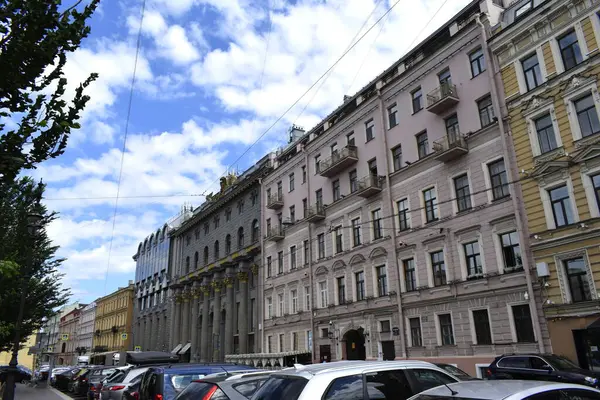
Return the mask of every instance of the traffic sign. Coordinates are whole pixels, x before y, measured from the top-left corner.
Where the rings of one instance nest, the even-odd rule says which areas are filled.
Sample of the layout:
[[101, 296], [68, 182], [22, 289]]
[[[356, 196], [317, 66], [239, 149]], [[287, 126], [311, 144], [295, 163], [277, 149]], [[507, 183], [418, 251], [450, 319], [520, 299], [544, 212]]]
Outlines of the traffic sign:
[[137, 352], [141, 352], [142, 348], [141, 346], [135, 346], [134, 350]]
[[128, 334], [126, 333], [122, 333], [121, 335], [121, 339], [123, 340], [127, 340]]
[[63, 341], [68, 341], [69, 339], [69, 335], [67, 334], [62, 334], [61, 336]]

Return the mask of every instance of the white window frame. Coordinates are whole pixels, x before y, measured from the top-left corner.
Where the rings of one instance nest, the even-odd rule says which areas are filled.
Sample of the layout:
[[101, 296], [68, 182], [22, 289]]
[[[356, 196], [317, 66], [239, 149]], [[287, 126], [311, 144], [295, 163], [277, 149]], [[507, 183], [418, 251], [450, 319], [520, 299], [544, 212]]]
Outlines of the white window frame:
[[[460, 212], [464, 212], [469, 210], [459, 211], [458, 208], [458, 200], [456, 196], [455, 178], [459, 177], [466, 174], [469, 185], [470, 199], [471, 205], [471, 209], [474, 209], [476, 207], [475, 203], [475, 199], [473, 193], [474, 192], [471, 178], [471, 174], [470, 169], [466, 169], [448, 177], [451, 196], [454, 200], [452, 202], [453, 212], [454, 216]], [[439, 213], [439, 204], [438, 206], [438, 215]], [[437, 199], [437, 192], [436, 197]]]
[[450, 314], [451, 318], [454, 342], [453, 345], [457, 345], [457, 341], [455, 325], [455, 320], [453, 314], [451, 310], [445, 311], [434, 312], [434, 320], [436, 332], [437, 346], [447, 346], [442, 344], [442, 338], [441, 327], [439, 319], [440, 315]]
[[[289, 247], [288, 252], [289, 250], [289, 258], [288, 256], [289, 262], [289, 270], [292, 271], [292, 265], [294, 265], [295, 265], [295, 269], [298, 269], [298, 246], [294, 244], [291, 244]], [[291, 248], [294, 247], [295, 247], [294, 257], [295, 259], [295, 263], [293, 264], [292, 261], [292, 253]]]
[[[390, 283], [388, 269], [387, 260], [382, 263], [375, 263], [371, 266], [372, 272], [372, 281], [374, 290], [374, 294], [375, 294], [379, 297], [383, 296], [379, 292], [377, 269], [379, 267], [384, 267], [385, 269], [387, 284], [386, 282], [387, 288], [387, 295], [389, 295], [390, 289]], [[366, 295], [367, 288], [366, 281], [366, 276], [365, 278], [365, 297]]]
[[503, 253], [502, 249], [503, 247], [502, 243], [501, 236], [508, 233], [516, 232], [519, 237], [519, 243], [520, 251], [523, 252], [523, 246], [520, 240], [520, 236], [518, 235], [518, 231], [517, 227], [512, 227], [508, 228], [504, 228], [499, 230], [492, 229], [492, 235], [495, 235], [494, 242], [498, 272], [500, 274], [509, 273], [505, 271], [505, 262]]
[[[395, 102], [386, 108], [386, 115], [388, 130], [393, 128], [399, 125], [399, 108], [397, 102]], [[389, 118], [391, 114], [392, 113], [389, 112], [393, 110], [395, 110], [396, 125], [392, 126], [390, 124], [390, 120]]]
[[407, 219], [408, 223], [409, 226], [412, 227], [412, 222], [411, 213], [412, 215], [410, 197], [411, 196], [407, 195], [401, 197], [394, 201], [394, 207], [398, 224], [398, 230], [399, 228], [399, 219], [398, 221], [400, 209], [398, 207], [398, 202], [405, 200], [407, 201], [408, 207]]
[[284, 350], [284, 340], [283, 341], [282, 338], [284, 339], [285, 336], [285, 334], [280, 334], [282, 333], [278, 334], [278, 340], [279, 352], [283, 352]]
[[597, 200], [592, 180], [592, 175], [596, 175], [600, 173], [600, 164], [599, 166], [581, 172], [582, 182], [586, 196], [587, 201], [590, 214], [591, 218], [596, 218], [600, 217], [600, 205]]
[[356, 274], [362, 272], [364, 276], [364, 299], [361, 300], [365, 300], [368, 296], [368, 292], [367, 287], [368, 289], [367, 280], [367, 275], [366, 268], [362, 268], [351, 272], [353, 273], [352, 274], [352, 278], [351, 276], [353, 295], [353, 301], [356, 302], [360, 300], [358, 300], [357, 291], [357, 285]]
[[370, 221], [369, 226], [369, 230], [370, 236], [369, 241], [371, 242], [375, 241], [373, 215], [373, 211], [379, 210], [381, 215], [381, 226], [382, 234], [380, 240], [386, 237], [385, 230], [385, 218], [383, 214], [383, 207], [381, 202], [377, 202], [379, 203], [374, 204], [369, 208], [369, 212], [368, 219]]
[[[325, 280], [324, 281], [320, 281], [318, 282], [319, 296], [319, 308], [327, 308], [329, 304], [328, 287], [328, 282], [329, 281]], [[323, 292], [321, 288], [322, 283], [326, 284], [325, 285], [325, 293], [326, 303], [328, 304], [323, 304]]]
[[[405, 316], [405, 321], [406, 333], [407, 343], [408, 347], [414, 347], [414, 344], [412, 343], [412, 339], [410, 323], [410, 319], [414, 318], [418, 318], [419, 320], [420, 325], [422, 346], [424, 345], [423, 334], [423, 330], [422, 319], [421, 315], [415, 315], [411, 316]], [[437, 316], [436, 319], [437, 321]], [[438, 323], [439, 325], [439, 320]]]
[[415, 281], [416, 287], [419, 287], [419, 276], [417, 268], [417, 259], [416, 254], [413, 252], [408, 254], [404, 255], [400, 259], [400, 264], [401, 262], [400, 268], [401, 274], [400, 278], [401, 288], [401, 293], [413, 293], [411, 292], [407, 292], [406, 287], [406, 280], [404, 268], [404, 263], [406, 260], [413, 259], [415, 266]]
[[431, 222], [427, 221], [426, 213], [424, 193], [426, 191], [433, 188], [435, 192], [436, 198], [437, 216], [437, 220], [432, 222], [438, 221], [442, 218], [441, 214], [441, 210], [439, 202], [439, 193], [437, 183], [432, 185], [427, 185], [420, 189], [419, 193], [419, 197], [421, 212], [421, 217], [422, 225], [425, 225]]
[[[290, 289], [290, 314], [296, 314], [298, 311], [298, 292], [297, 288], [293, 288], [295, 289]], [[294, 298], [294, 292], [296, 292], [296, 296]]]
[[273, 317], [273, 301], [272, 296], [268, 296], [267, 298], [266, 296], [266, 303], [267, 315], [267, 319], [272, 319]]
[[582, 63], [589, 58], [587, 44], [581, 25], [579, 18], [574, 24], [570, 24], [562, 29], [557, 33], [555, 33], [549, 42], [551, 47], [556, 69], [556, 73], [557, 75], [565, 72], [565, 69], [560, 48], [558, 42], [558, 38], [564, 35], [567, 31], [574, 30], [576, 34], [582, 57]]
[[[343, 223], [340, 222], [339, 224], [335, 224], [335, 226], [332, 226], [331, 234], [331, 238], [333, 253], [334, 256], [338, 254], [341, 254], [346, 250], [344, 244], [344, 228]], [[338, 228], [340, 229], [342, 250], [338, 253], [337, 251], [336, 242], [336, 229]]]
[[[388, 317], [384, 317], [382, 318], [378, 318], [377, 321], [377, 329], [378, 333], [388, 334], [389, 332], [391, 335], [393, 325], [392, 323], [392, 319]], [[385, 321], [389, 322], [390, 326], [390, 331], [385, 332], [381, 330], [381, 322], [383, 322]]]
[[488, 315], [488, 324], [490, 329], [491, 341], [492, 343], [489, 345], [494, 345], [495, 343], [494, 336], [492, 328], [491, 314], [489, 306], [485, 306], [483, 307], [479, 307], [469, 308], [469, 319], [472, 342], [474, 345], [478, 345], [477, 340], [476, 331], [474, 321], [473, 311], [486, 310]]
[[[532, 55], [534, 52], [529, 52], [524, 56], [522, 56], [518, 59], [514, 61], [514, 63], [517, 79], [520, 94], [528, 93], [527, 85], [523, 68], [522, 64], [522, 60]], [[548, 77], [543, 52], [541, 45], [536, 47], [535, 51], [540, 69], [540, 73], [542, 77], [542, 80], [536, 88], [540, 87], [542, 85], [547, 81]]]
[[546, 114], [549, 114], [551, 119], [554, 133], [557, 145], [557, 149], [563, 147], [563, 144], [555, 112], [554, 106], [551, 101], [550, 103], [536, 109], [536, 110], [525, 115], [527, 123], [528, 132], [533, 156], [536, 157], [542, 155], [537, 133], [535, 121]]
[[270, 340], [272, 345], [272, 341], [273, 335], [267, 335], [265, 339], [265, 349], [267, 354], [269, 351], [269, 342]]
[[[352, 218], [350, 221], [350, 225], [351, 235], [352, 245], [350, 250], [363, 244], [364, 244], [364, 239], [362, 227], [361, 218], [359, 215], [358, 217]], [[359, 230], [360, 240], [361, 240], [360, 244], [356, 244], [354, 240], [354, 227], [352, 223], [354, 220], [358, 220], [358, 224], [357, 225]]]
[[[308, 312], [311, 311], [310, 306], [312, 302], [312, 296], [310, 288], [310, 286], [304, 286], [303, 294], [304, 300], [304, 310]], [[309, 302], [306, 301], [307, 297], [309, 298]], [[307, 287], [308, 289], [308, 294], [307, 291]]]
[[517, 301], [511, 302], [506, 304], [509, 320], [510, 329], [511, 333], [511, 337], [512, 343], [517, 343], [517, 337], [514, 316], [512, 308], [513, 306], [524, 305], [528, 305], [530, 309], [530, 315], [532, 319], [532, 324], [534, 327], [533, 331], [534, 335], [534, 339], [537, 343], [538, 339], [535, 327], [535, 321], [533, 321], [533, 315], [534, 315], [531, 311], [531, 304], [527, 301]]
[[445, 272], [446, 278], [446, 282], [449, 282], [448, 270], [449, 268], [447, 260], [448, 250], [447, 252], [445, 246], [439, 246], [430, 248], [428, 246], [426, 249], [426, 262], [427, 268], [428, 286], [431, 288], [436, 288], [434, 281], [433, 270], [433, 266], [431, 258], [431, 254], [437, 252], [442, 251], [444, 256]]
[[277, 310], [278, 316], [281, 317], [285, 314], [285, 293], [283, 292], [277, 294], [277, 301], [278, 299]]
[[568, 178], [553, 181], [543, 184], [539, 184], [539, 191], [544, 211], [547, 227], [549, 230], [557, 228], [555, 223], [553, 210], [549, 193], [550, 190], [566, 184], [568, 190], [570, 203], [571, 203], [571, 208], [574, 218], [574, 224], [580, 221], [576, 203], [574, 190], [571, 178], [569, 173]]
[[563, 96], [564, 102], [567, 112], [569, 123], [574, 141], [577, 141], [583, 138], [579, 124], [575, 107], [575, 102], [589, 94], [591, 94], [594, 102], [596, 113], [600, 121], [600, 95], [597, 88], [596, 78], [594, 78], [590, 83], [578, 88]]
[[[489, 169], [489, 165], [500, 160], [504, 160], [505, 165], [505, 169], [507, 176], [507, 183], [508, 181], [508, 171], [506, 163], [503, 156], [499, 156], [482, 162], [482, 168], [484, 177], [486, 192], [488, 200], [488, 205], [494, 202], [491, 178]], [[512, 195], [510, 184], [508, 184], [509, 195], [513, 196]]]
[[554, 256], [555, 266], [563, 303], [568, 304], [572, 304], [573, 302], [564, 267], [564, 261], [575, 258], [582, 257], [585, 264], [588, 283], [590, 287], [591, 296], [592, 300], [598, 300], [598, 292], [595, 283], [587, 250], [583, 249], [557, 254]]
[[[478, 77], [487, 71], [489, 67], [488, 62], [487, 55], [481, 44], [477, 44], [470, 49], [466, 53], [467, 57], [466, 58], [466, 67], [469, 72], [469, 78], [474, 79]], [[477, 50], [481, 50], [483, 56], [485, 67], [484, 71], [480, 71], [478, 75], [473, 75], [473, 72], [471, 64], [471, 54], [475, 53]], [[411, 99], [412, 101], [412, 96]]]
[[484, 250], [482, 237], [482, 233], [478, 231], [475, 237], [465, 238], [461, 238], [458, 242], [458, 247], [461, 269], [462, 279], [466, 280], [469, 278], [465, 252], [464, 249], [464, 245], [477, 241], [479, 245], [480, 256], [482, 264], [482, 275], [485, 275], [487, 272], [487, 268], [485, 258], [485, 254]]

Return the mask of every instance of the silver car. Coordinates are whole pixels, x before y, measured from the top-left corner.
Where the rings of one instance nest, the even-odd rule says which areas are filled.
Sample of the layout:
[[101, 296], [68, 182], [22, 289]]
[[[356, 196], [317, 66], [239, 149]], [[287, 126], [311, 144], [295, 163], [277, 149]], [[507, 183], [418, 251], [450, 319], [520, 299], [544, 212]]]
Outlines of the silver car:
[[138, 383], [141, 379], [143, 374], [149, 367], [132, 367], [125, 371], [120, 371], [102, 386], [100, 393], [100, 400], [121, 400], [123, 397], [123, 393], [132, 385]]
[[487, 381], [466, 381], [437, 387], [423, 392], [414, 396], [409, 400], [454, 400], [458, 399], [489, 400], [600, 400], [600, 391], [591, 387], [574, 384], [544, 381], [504, 380], [489, 380]]
[[337, 399], [350, 400], [367, 398], [374, 399], [384, 399], [405, 400], [418, 393], [436, 386], [458, 382], [457, 378], [431, 363], [422, 361], [407, 361], [345, 361], [308, 365], [297, 365], [291, 368], [275, 372], [269, 378], [253, 396], [251, 400], [298, 400]]

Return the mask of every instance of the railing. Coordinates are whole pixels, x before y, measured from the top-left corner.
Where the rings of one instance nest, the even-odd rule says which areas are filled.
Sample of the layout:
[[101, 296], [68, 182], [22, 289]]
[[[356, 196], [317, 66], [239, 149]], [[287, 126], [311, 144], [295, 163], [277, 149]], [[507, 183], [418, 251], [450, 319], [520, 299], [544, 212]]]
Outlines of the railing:
[[433, 90], [427, 95], [428, 107], [430, 107], [446, 97], [451, 97], [458, 98], [457, 90], [456, 89], [456, 85], [449, 83], [441, 83], [440, 86]]
[[267, 207], [280, 206], [284, 205], [283, 204], [283, 194], [281, 193], [276, 193], [269, 195], [267, 199]]
[[322, 204], [318, 204], [316, 205], [308, 208], [307, 219], [318, 218], [324, 218], [325, 216], [325, 209], [323, 205]]
[[448, 135], [444, 137], [440, 140], [433, 142], [433, 150], [436, 152], [442, 152], [456, 148], [462, 148], [467, 149], [467, 145], [466, 141], [463, 136], [457, 133], [453, 135]]
[[266, 237], [268, 239], [276, 237], [284, 237], [284, 231], [283, 227], [277, 226], [273, 227], [272, 227], [267, 230]]
[[319, 171], [322, 173], [336, 164], [341, 161], [348, 157], [357, 158], [357, 150], [356, 146], [349, 145], [341, 149], [334, 151], [332, 155], [328, 158], [321, 161], [320, 163], [320, 167]]
[[359, 192], [371, 188], [380, 189], [382, 188], [381, 183], [379, 179], [379, 176], [375, 175], [370, 175], [368, 176], [363, 178], [357, 181], [357, 191]]

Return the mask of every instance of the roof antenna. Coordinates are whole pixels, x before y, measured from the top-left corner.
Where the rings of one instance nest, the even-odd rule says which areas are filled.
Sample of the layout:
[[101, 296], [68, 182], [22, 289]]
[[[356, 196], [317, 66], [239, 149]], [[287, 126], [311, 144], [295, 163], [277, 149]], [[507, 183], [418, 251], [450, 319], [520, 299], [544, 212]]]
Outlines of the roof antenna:
[[443, 382], [440, 380], [439, 380], [451, 393], [452, 397], [453, 396], [458, 394], [458, 392], [454, 390], [449, 386], [448, 385], [447, 383]]

